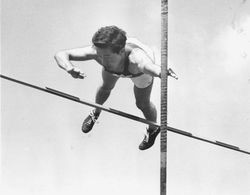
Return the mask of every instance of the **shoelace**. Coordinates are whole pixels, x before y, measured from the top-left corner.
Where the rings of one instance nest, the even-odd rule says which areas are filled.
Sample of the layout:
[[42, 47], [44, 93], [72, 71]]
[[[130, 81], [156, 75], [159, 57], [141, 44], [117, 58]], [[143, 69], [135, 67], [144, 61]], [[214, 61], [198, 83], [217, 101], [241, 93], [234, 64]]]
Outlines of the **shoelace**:
[[149, 133], [147, 132], [145, 136], [145, 142], [148, 142], [149, 140]]
[[91, 117], [91, 121], [90, 119], [87, 123], [89, 126], [93, 120], [94, 124], [97, 120], [97, 117], [95, 115], [93, 111], [91, 111], [89, 116]]
[[145, 137], [143, 141], [144, 142], [148, 142], [149, 141], [149, 137], [150, 133], [152, 134], [156, 132], [158, 129], [157, 127], [156, 129], [151, 132], [148, 131], [148, 129], [146, 130]]
[[146, 143], [149, 141], [149, 133], [150, 132], [146, 131], [145, 136], [143, 142]]

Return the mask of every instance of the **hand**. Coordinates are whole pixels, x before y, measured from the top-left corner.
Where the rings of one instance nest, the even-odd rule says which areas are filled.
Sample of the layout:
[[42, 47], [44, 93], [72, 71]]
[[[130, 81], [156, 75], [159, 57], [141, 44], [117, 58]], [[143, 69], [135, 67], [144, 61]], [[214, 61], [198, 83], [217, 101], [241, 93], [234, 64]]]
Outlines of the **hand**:
[[82, 71], [78, 68], [74, 67], [72, 69], [67, 71], [73, 78], [75, 78], [83, 79], [87, 76], [82, 72], [80, 72]]
[[170, 68], [169, 67], [167, 74], [167, 75], [172, 77], [177, 80], [178, 80], [178, 77], [174, 71]]

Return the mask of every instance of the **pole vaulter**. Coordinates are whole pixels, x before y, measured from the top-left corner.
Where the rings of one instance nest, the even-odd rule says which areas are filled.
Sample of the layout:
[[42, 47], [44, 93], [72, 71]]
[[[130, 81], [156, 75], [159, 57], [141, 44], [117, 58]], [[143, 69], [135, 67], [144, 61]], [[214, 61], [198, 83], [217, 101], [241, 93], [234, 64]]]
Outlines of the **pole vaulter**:
[[[15, 79], [4, 75], [0, 74], [0, 77], [7, 80], [23, 85], [42, 91], [48, 93], [67, 99], [73, 101], [93, 107], [101, 109], [107, 112], [115, 114], [136, 121], [146, 124], [151, 125], [158, 127], [161, 125], [152, 121], [149, 121], [143, 118], [130, 114], [108, 107], [87, 101], [75, 96], [47, 87], [43, 88], [32, 84]], [[236, 146], [226, 143], [219, 141], [209, 139], [194, 135], [192, 133], [175, 128], [169, 126], [168, 125], [167, 130], [168, 131], [188, 137], [198, 140], [202, 141], [219, 146], [250, 155], [250, 151], [243, 150]]]

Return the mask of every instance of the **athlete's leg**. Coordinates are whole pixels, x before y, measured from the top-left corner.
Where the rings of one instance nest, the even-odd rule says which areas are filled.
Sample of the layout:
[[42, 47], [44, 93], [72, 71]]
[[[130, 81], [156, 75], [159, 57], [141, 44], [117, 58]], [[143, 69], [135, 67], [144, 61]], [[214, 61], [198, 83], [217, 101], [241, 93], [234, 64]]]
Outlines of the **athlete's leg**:
[[[148, 86], [145, 88], [140, 88], [135, 85], [134, 86], [134, 92], [136, 100], [136, 105], [143, 113], [146, 119], [151, 121], [156, 122], [157, 116], [157, 111], [155, 106], [150, 100], [151, 93], [153, 84], [153, 80], [152, 79], [152, 83]], [[155, 129], [155, 127], [153, 126], [149, 126], [149, 129]]]
[[[102, 82], [100, 86], [98, 87], [95, 99], [95, 102], [99, 104], [103, 104], [108, 98], [117, 81], [120, 78], [118, 77], [117, 77], [108, 72], [103, 69], [102, 72]], [[99, 113], [102, 111], [99, 109], [95, 109], [95, 113]]]
[[[143, 86], [138, 84], [140, 83], [135, 81], [134, 92], [136, 100], [136, 104], [138, 108], [142, 111], [146, 119], [151, 121], [156, 122], [157, 116], [157, 111], [155, 106], [150, 100], [151, 92], [152, 90], [153, 80], [151, 80], [151, 84], [148, 86], [144, 88], [139, 88], [136, 84], [140, 86]], [[145, 150], [151, 147], [154, 143], [156, 138], [160, 131], [160, 129], [159, 127], [151, 126], [149, 124], [149, 126], [143, 140], [139, 146], [140, 151], [141, 150]]]
[[[102, 72], [102, 82], [97, 91], [96, 96], [95, 102], [99, 104], [102, 104], [107, 100], [119, 77], [116, 77], [111, 74], [107, 72], [103, 69]], [[100, 114], [101, 110], [102, 109], [95, 108], [84, 121], [82, 125], [82, 130], [84, 133], [88, 133], [93, 127]]]

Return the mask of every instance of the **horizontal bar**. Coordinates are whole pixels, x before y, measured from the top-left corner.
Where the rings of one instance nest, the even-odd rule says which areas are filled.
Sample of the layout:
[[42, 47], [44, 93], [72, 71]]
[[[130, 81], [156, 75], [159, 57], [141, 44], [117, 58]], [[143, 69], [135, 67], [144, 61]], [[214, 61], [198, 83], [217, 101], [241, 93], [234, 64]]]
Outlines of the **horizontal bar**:
[[0, 74], [0, 77], [11, 81], [14, 82], [39, 90], [45, 92], [58, 96], [83, 104], [93, 107], [98, 108], [107, 112], [108, 112], [124, 117], [140, 122], [146, 124], [158, 127], [160, 127], [160, 125], [152, 121], [149, 121], [143, 118], [117, 110], [112, 108], [106, 107], [102, 105], [90, 102], [71, 95], [48, 87], [45, 88], [39, 87], [35, 85], [29, 84], [29, 83], [14, 79]]
[[[93, 107], [98, 108], [107, 112], [108, 112], [136, 121], [146, 124], [158, 127], [160, 127], [160, 125], [156, 123], [137, 116], [120, 111], [112, 108], [106, 107], [102, 105], [83, 100], [78, 97], [56, 90], [48, 87], [44, 88], [34, 85], [21, 81], [5, 76], [1, 74], [0, 73], [0, 77], [29, 87], [45, 92], [70, 100]], [[188, 137], [198, 140], [202, 141], [219, 146], [250, 155], [250, 152], [243, 150], [236, 146], [222, 142], [218, 141], [213, 141], [206, 138], [203, 138], [199, 136], [196, 136], [189, 132], [178, 129], [168, 126], [167, 129], [168, 131]]]
[[237, 150], [239, 150], [239, 147], [235, 146], [225, 143], [218, 141], [216, 141], [217, 144], [231, 148]]
[[46, 87], [46, 89], [56, 95], [62, 95], [63, 97], [67, 97], [73, 100], [73, 99], [78, 101], [81, 99], [75, 96], [73, 96], [69, 94], [56, 90], [48, 87]]
[[134, 115], [123, 112], [112, 108], [106, 107], [102, 105], [87, 101], [71, 95], [65, 93], [51, 88], [46, 87], [46, 88], [48, 91], [49, 92], [55, 95], [56, 95], [72, 100], [77, 102], [83, 104], [93, 107], [98, 108], [107, 112], [109, 112], [123, 117], [131, 119], [137, 121], [142, 122], [142, 123], [154, 126], [159, 127], [160, 125], [152, 121], [149, 121], [147, 120]]
[[201, 137], [202, 136], [197, 136], [185, 131], [181, 130], [168, 126], [167, 129], [169, 131], [174, 133], [184, 135], [182, 136], [190, 137], [190, 138], [205, 142], [222, 147], [236, 151], [250, 155], [250, 152], [249, 152], [245, 150], [240, 149], [239, 147], [228, 144], [223, 142], [217, 141], [213, 141], [207, 138]]
[[9, 80], [13, 82], [15, 82], [29, 87], [37, 89], [43, 91], [47, 92], [46, 89], [33, 85], [26, 82], [25, 82], [18, 80], [5, 76], [1, 74], [0, 73], [0, 77], [4, 79]]
[[192, 134], [188, 132], [178, 129], [174, 128], [168, 126], [167, 129], [169, 131], [179, 134], [187, 136], [192, 137]]

